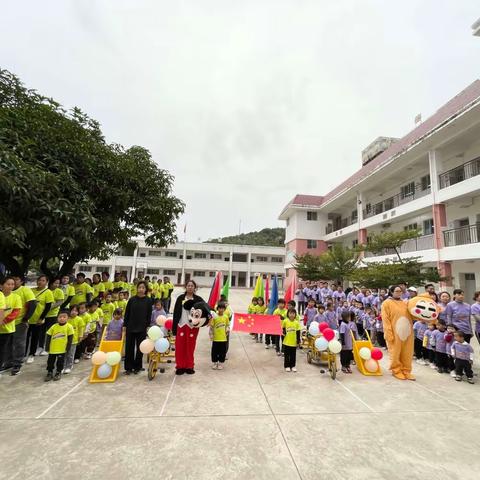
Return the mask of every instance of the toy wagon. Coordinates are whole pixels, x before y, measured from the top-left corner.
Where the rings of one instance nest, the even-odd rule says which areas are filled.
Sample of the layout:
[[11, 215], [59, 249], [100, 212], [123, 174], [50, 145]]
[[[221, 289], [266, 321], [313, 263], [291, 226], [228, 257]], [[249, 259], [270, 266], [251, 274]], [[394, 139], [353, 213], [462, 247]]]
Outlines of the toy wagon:
[[324, 336], [321, 334], [314, 336], [307, 333], [305, 342], [308, 342], [307, 359], [307, 363], [327, 364], [329, 372], [332, 379], [335, 380], [336, 376], [337, 370], [336, 354], [329, 351], [328, 349], [323, 351], [318, 350], [315, 346], [315, 341], [319, 338]]

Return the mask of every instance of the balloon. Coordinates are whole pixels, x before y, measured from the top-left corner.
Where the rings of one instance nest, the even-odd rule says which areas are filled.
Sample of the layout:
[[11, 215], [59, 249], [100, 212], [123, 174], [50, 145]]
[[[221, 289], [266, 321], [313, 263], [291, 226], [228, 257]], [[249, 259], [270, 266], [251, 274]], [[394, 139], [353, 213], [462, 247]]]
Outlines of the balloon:
[[168, 329], [166, 330], [171, 330], [173, 326], [173, 320], [171, 319], [167, 319], [164, 326], [166, 326], [164, 327]]
[[371, 351], [371, 358], [377, 361], [381, 360], [383, 357], [383, 352], [378, 348], [373, 348]]
[[158, 326], [162, 327], [164, 326], [167, 319], [164, 315], [161, 315], [157, 317], [156, 322]]
[[364, 363], [365, 368], [368, 372], [373, 373], [377, 372], [378, 368], [378, 362], [375, 360], [371, 358], [367, 360]]
[[447, 343], [450, 343], [453, 339], [453, 335], [450, 333], [446, 333], [448, 334], [445, 334], [444, 338]]
[[97, 365], [101, 365], [105, 363], [106, 361], [106, 353], [102, 351], [98, 351], [94, 353], [91, 358], [92, 364]]
[[110, 376], [112, 372], [112, 368], [109, 364], [105, 363], [104, 364], [100, 366], [97, 370], [97, 376], [102, 379], [108, 378]]
[[331, 340], [328, 344], [328, 348], [330, 351], [330, 352], [335, 354], [340, 353], [341, 349], [342, 351], [342, 346], [340, 342], [337, 340]]
[[153, 325], [155, 326], [150, 327], [150, 328], [147, 333], [148, 337], [153, 341], [155, 341], [162, 337], [162, 332], [159, 326]]
[[366, 347], [362, 347], [359, 351], [359, 354], [362, 359], [367, 360], [371, 359], [371, 352], [370, 348]]
[[106, 355], [106, 363], [111, 366], [113, 366], [117, 364], [121, 361], [121, 355], [120, 353], [116, 351], [111, 351], [113, 352], [108, 352]]
[[161, 338], [156, 341], [154, 346], [156, 351], [160, 353], [163, 353], [167, 352], [170, 346], [169, 340], [165, 338]]
[[309, 326], [308, 330], [310, 334], [310, 335], [314, 336], [319, 335], [320, 331], [318, 322], [314, 321], [313, 320]]
[[320, 337], [315, 340], [315, 348], [319, 351], [325, 351], [328, 347], [328, 342], [324, 337]]
[[333, 340], [335, 338], [335, 334], [333, 330], [330, 328], [325, 328], [322, 333], [326, 340], [329, 341]]
[[321, 322], [319, 325], [320, 332], [324, 333], [322, 332], [327, 328], [329, 328], [329, 324], [326, 322]]
[[141, 352], [145, 354], [147, 354], [153, 351], [154, 347], [154, 343], [153, 341], [149, 339], [146, 339], [142, 341], [139, 347]]

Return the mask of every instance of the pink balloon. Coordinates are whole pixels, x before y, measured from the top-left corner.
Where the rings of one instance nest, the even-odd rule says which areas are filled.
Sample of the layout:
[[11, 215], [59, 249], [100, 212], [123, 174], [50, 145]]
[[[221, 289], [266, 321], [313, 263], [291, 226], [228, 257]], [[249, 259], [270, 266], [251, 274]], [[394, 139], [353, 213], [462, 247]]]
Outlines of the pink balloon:
[[378, 362], [372, 358], [370, 359], [365, 361], [364, 364], [365, 368], [368, 372], [373, 373], [377, 372], [378, 368]]
[[329, 324], [326, 322], [321, 322], [319, 325], [319, 329], [322, 334], [324, 330], [328, 328], [329, 328]]
[[373, 348], [371, 352], [371, 358], [377, 361], [381, 360], [383, 357], [383, 352], [378, 348]]
[[173, 321], [172, 319], [168, 319], [166, 320], [164, 325], [167, 330], [171, 330], [173, 326]]
[[148, 339], [143, 340], [140, 345], [139, 347], [141, 352], [145, 354], [151, 353], [153, 351], [154, 347], [154, 342], [151, 340], [147, 338]]
[[167, 319], [165, 316], [161, 315], [156, 319], [156, 321], [157, 325], [161, 327], [164, 326]]
[[106, 353], [102, 351], [97, 351], [92, 355], [91, 360], [92, 364], [97, 365], [101, 365], [105, 363], [106, 361]]
[[335, 335], [334, 331], [330, 328], [325, 328], [322, 333], [323, 333], [323, 335], [327, 341], [332, 341], [335, 336]]

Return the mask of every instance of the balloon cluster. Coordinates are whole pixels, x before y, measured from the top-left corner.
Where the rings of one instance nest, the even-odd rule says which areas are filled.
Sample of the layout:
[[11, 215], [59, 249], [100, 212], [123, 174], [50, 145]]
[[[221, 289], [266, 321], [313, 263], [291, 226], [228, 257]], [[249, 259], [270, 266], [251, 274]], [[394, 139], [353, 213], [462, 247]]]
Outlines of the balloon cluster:
[[315, 321], [310, 324], [308, 331], [313, 336], [323, 335], [315, 339], [315, 348], [319, 351], [324, 351], [328, 349], [331, 353], [337, 354], [341, 351], [342, 347], [341, 343], [338, 340], [338, 331], [334, 330], [329, 327], [328, 323], [324, 322], [319, 323]]
[[112, 351], [106, 353], [102, 351], [96, 351], [92, 356], [91, 360], [93, 364], [98, 366], [97, 372], [97, 376], [101, 379], [105, 379], [111, 376], [112, 371], [112, 367], [118, 364], [121, 360], [121, 356], [120, 352], [116, 351]]
[[173, 320], [160, 315], [156, 321], [157, 325], [151, 326], [147, 333], [148, 338], [142, 341], [139, 347], [141, 352], [145, 354], [148, 354], [155, 350], [160, 353], [166, 353], [170, 347], [169, 339], [165, 337], [171, 329], [173, 325]]
[[377, 372], [379, 367], [378, 362], [380, 360], [383, 358], [383, 353], [380, 349], [375, 347], [371, 348], [367, 347], [362, 347], [359, 351], [360, 357], [364, 360], [364, 364], [365, 368], [368, 372], [373, 373]]

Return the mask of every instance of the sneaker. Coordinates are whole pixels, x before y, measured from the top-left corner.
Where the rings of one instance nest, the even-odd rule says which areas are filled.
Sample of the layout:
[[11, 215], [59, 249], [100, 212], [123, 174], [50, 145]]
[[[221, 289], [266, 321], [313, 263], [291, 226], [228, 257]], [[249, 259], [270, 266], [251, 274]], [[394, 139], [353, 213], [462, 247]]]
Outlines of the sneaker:
[[456, 377], [456, 373], [455, 370], [451, 370], [453, 371], [450, 371], [450, 375], [453, 379], [454, 378]]
[[47, 382], [51, 381], [53, 378], [53, 374], [49, 372], [49, 374], [48, 372], [44, 380], [46, 382]]
[[292, 371], [291, 368], [287, 367], [288, 368], [285, 368], [286, 373], [287, 372], [291, 372]]
[[417, 364], [421, 365], [425, 365], [424, 361], [421, 359], [417, 359], [416, 362]]
[[342, 369], [341, 369], [343, 373], [348, 373], [347, 368], [346, 367], [342, 367]]
[[218, 364], [216, 363], [215, 362], [212, 366], [212, 370], [213, 368], [214, 370], [218, 368]]
[[353, 373], [350, 367], [346, 367], [348, 368], [346, 369], [348, 374], [352, 374]]
[[42, 350], [39, 355], [42, 356], [48, 356], [48, 352], [42, 349]]
[[280, 356], [283, 354], [279, 351], [275, 353], [278, 355], [276, 356]]
[[297, 372], [297, 371], [296, 367], [292, 367], [291, 370], [293, 372]]
[[79, 359], [75, 359], [74, 362], [74, 364], [77, 364], [81, 361]]
[[436, 365], [432, 363], [431, 365], [430, 363], [430, 368], [433, 369], [437, 369], [437, 366]]
[[444, 371], [444, 369], [440, 367], [437, 369], [438, 373], [442, 374]]
[[21, 372], [22, 371], [18, 368], [13, 368], [11, 372], [11, 376], [16, 376], [20, 374]]
[[470, 384], [474, 384], [475, 383], [473, 379], [474, 378], [467, 378], [467, 382]]
[[462, 377], [458, 375], [456, 375], [455, 378], [455, 380], [460, 382], [461, 380], [462, 382]]
[[27, 364], [30, 364], [34, 362], [34, 356], [30, 355], [30, 357], [29, 355], [26, 361]]
[[54, 381], [56, 381], [60, 380], [61, 376], [61, 373], [60, 372], [56, 372], [56, 373], [53, 378]]
[[218, 364], [217, 370], [218, 369], [219, 370], [223, 370], [224, 368], [225, 367], [221, 364]]
[[69, 368], [65, 368], [67, 369], [64, 369], [63, 373], [66, 374], [67, 374], [71, 373], [71, 369]]
[[270, 347], [269, 343], [268, 345], [267, 343], [265, 346], [265, 349], [269, 349]]

